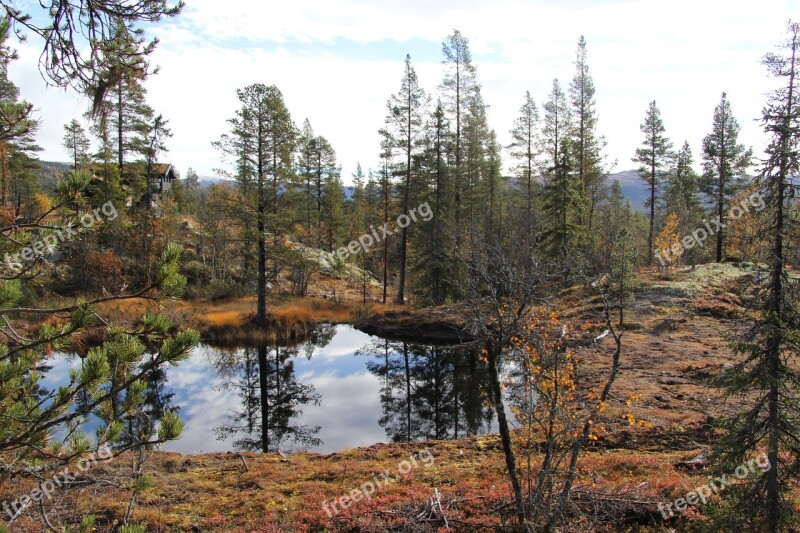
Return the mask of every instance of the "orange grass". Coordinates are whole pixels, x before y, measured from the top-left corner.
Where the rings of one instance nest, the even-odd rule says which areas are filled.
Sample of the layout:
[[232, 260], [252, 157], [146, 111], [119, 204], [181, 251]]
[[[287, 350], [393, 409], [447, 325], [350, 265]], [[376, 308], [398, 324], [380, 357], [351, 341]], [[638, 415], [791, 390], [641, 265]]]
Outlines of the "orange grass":
[[[436, 531], [438, 524], [426, 525], [414, 520], [437, 490], [455, 531], [502, 531], [511, 519], [509, 503], [511, 499], [499, 437], [492, 435], [459, 440], [378, 445], [326, 455], [300, 452], [286, 455], [246, 453], [247, 471], [238, 455], [220, 453], [186, 456], [156, 451], [146, 469], [155, 481], [154, 487], [142, 494], [132, 519], [154, 533], [199, 530], [213, 532], [289, 531], [377, 531], [397, 530]], [[652, 502], [652, 514], [658, 518], [657, 502], [669, 502], [706, 482], [706, 473], [677, 472], [673, 463], [693, 457], [697, 450], [645, 453], [636, 451], [591, 449], [581, 459], [575, 489]], [[91, 487], [62, 493], [65, 501], [53, 500], [63, 514], [75, 520], [79, 512], [98, 515], [98, 526], [106, 527], [124, 516], [127, 493], [106, 485], [98, 491]], [[329, 516], [322, 504], [336, 500], [384, 470], [397, 477], [397, 482], [380, 487], [369, 500], [361, 500], [336, 516]], [[670, 521], [644, 529], [623, 521], [593, 524], [592, 531], [693, 531], [704, 519], [697, 508]], [[426, 467], [421, 464], [406, 474], [398, 474], [398, 464], [425, 449], [435, 460]], [[18, 484], [0, 486], [0, 497], [8, 498], [35, 486], [24, 479]], [[124, 458], [96, 467], [107, 476], [126, 473]], [[589, 530], [591, 524], [579, 514], [562, 531]], [[24, 523], [28, 531], [40, 530], [39, 514], [29, 512]], [[532, 457], [535, 466], [542, 458], [537, 454]]]
[[247, 314], [237, 311], [224, 311], [220, 312], [214, 312], [208, 313], [202, 316], [202, 320], [205, 325], [212, 327], [238, 327], [244, 325], [247, 320]]
[[268, 312], [275, 321], [281, 323], [306, 322], [325, 322], [340, 323], [352, 321], [353, 305], [338, 304], [329, 300], [313, 298], [308, 299], [295, 299], [280, 305], [268, 308]]

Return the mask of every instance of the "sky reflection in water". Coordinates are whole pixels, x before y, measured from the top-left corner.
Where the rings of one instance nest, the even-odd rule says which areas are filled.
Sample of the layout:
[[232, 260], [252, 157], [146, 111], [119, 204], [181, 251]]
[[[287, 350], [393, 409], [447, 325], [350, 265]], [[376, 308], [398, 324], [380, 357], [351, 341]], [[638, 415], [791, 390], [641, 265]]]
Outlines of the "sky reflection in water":
[[[295, 381], [305, 385], [312, 385], [319, 397], [319, 405], [309, 404], [299, 406], [303, 413], [291, 422], [321, 429], [316, 435], [322, 441], [321, 445], [307, 448], [311, 451], [326, 453], [392, 440], [379, 422], [387, 411], [385, 393], [386, 378], [375, 372], [375, 361], [382, 361], [382, 340], [365, 334], [349, 326], [328, 326], [331, 336], [328, 343], [311, 340], [297, 348], [297, 354], [291, 357]], [[242, 409], [241, 389], [234, 385], [240, 382], [242, 373], [240, 362], [244, 359], [244, 349], [222, 349], [200, 344], [189, 358], [178, 366], [167, 368], [164, 392], [171, 393], [170, 404], [179, 407], [179, 412], [186, 425], [180, 440], [164, 444], [163, 450], [185, 453], [202, 453], [234, 450], [233, 442], [239, 435], [219, 440], [214, 430], [225, 424], [236, 411]], [[78, 358], [59, 357], [53, 360], [53, 369], [45, 374], [42, 385], [51, 388], [68, 380], [68, 368], [81, 365]], [[428, 377], [428, 382], [414, 383], [412, 390], [424, 394], [424, 387], [435, 379]], [[495, 425], [479, 416], [481, 427], [477, 432], [485, 432]], [[405, 390], [401, 364], [400, 379], [394, 385], [401, 394]], [[388, 408], [391, 417], [403, 419], [396, 411], [397, 403]], [[288, 442], [280, 445], [285, 450], [299, 448]], [[414, 417], [434, 416], [415, 412]], [[402, 364], [402, 353], [396, 354]], [[429, 423], [414, 421], [415, 425]]]

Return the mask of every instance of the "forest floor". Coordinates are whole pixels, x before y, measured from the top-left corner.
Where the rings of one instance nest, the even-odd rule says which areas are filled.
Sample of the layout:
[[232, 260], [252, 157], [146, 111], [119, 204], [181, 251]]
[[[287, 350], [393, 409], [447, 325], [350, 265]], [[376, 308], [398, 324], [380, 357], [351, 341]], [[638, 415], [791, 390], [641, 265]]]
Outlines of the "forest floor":
[[[444, 531], [447, 526], [456, 531], [505, 531], [512, 522], [509, 487], [499, 439], [495, 434], [458, 440], [377, 445], [325, 455], [302, 452], [289, 454], [225, 453], [190, 455], [156, 452], [146, 465], [154, 486], [141, 495], [132, 516], [132, 522], [145, 525], [148, 532], [234, 532], [345, 531], [374, 532], [397, 531]], [[705, 505], [695, 506], [665, 521], [657, 505], [670, 503], [707, 483], [709, 472], [680, 468], [678, 464], [697, 455], [689, 434], [682, 442], [663, 430], [639, 430], [634, 441], [605, 438], [582, 455], [573, 495], [576, 514], [562, 531], [715, 531], [704, 513], [719, 505], [726, 494], [722, 491]], [[108, 526], [123, 518], [130, 493], [109, 485], [91, 486], [59, 493], [57, 501], [48, 502], [50, 521], [71, 522], [88, 513], [97, 517], [97, 531], [109, 531]], [[97, 464], [87, 475], [120, 483], [130, 475], [130, 457], [121, 457], [112, 462]], [[43, 531], [37, 514], [16, 522], [14, 531]], [[525, 450], [517, 454], [525, 489], [529, 478]], [[542, 456], [532, 453], [533, 475]], [[19, 495], [21, 486], [12, 486], [13, 494]], [[7, 485], [0, 496], [6, 498]]]
[[[639, 273], [636, 295], [627, 312], [620, 371], [597, 441], [581, 458], [574, 501], [578, 513], [567, 531], [714, 531], [707, 521], [725, 499], [724, 491], [707, 505], [699, 505], [665, 522], [658, 508], [707, 483], [708, 472], [679, 469], [675, 464], [691, 459], [714, 440], [714, 420], [732, 405], [708, 381], [735, 360], [724, 336], [743, 330], [748, 285], [762, 275], [750, 265], [722, 264], [680, 269], [666, 279], [654, 270]], [[382, 444], [325, 455], [303, 452], [288, 454], [238, 453], [191, 455], [155, 452], [146, 467], [156, 482], [139, 500], [132, 521], [147, 524], [148, 531], [436, 531], [448, 527], [460, 531], [497, 531], [511, 523], [510, 492], [499, 441], [495, 434], [452, 441]], [[116, 488], [96, 487], [65, 492], [57, 507], [65, 518], [93, 512], [104, 525], [123, 518], [127, 501], [126, 493]], [[409, 333], [444, 326], [456, 332], [464, 328], [465, 309], [410, 310], [375, 306], [360, 318], [370, 324], [407, 324]], [[575, 325], [593, 322], [594, 331], [602, 331], [602, 300], [590, 285], [566, 289], [546, 310]], [[584, 390], [603, 382], [609, 368], [614, 341], [610, 337], [576, 347], [574, 356], [578, 363], [578, 388]], [[244, 318], [254, 309], [251, 298], [198, 308], [192, 303], [178, 303], [169, 313], [190, 313], [212, 323]], [[298, 314], [305, 308], [332, 316], [334, 322], [351, 322], [355, 317], [324, 298], [284, 303]], [[130, 470], [130, 461], [121, 459], [97, 466], [92, 475], [116, 478]], [[371, 496], [342, 509], [339, 499], [369, 482], [378, 486]], [[36, 517], [17, 523], [20, 531], [40, 531]], [[527, 452], [521, 449], [517, 460], [527, 481]], [[0, 487], [0, 499], [20, 490], [13, 483]], [[530, 451], [534, 476], [540, 456]], [[628, 413], [641, 423], [630, 424]], [[393, 481], [378, 475], [387, 472]], [[340, 509], [334, 513], [330, 501]], [[626, 401], [636, 395], [632, 406]]]

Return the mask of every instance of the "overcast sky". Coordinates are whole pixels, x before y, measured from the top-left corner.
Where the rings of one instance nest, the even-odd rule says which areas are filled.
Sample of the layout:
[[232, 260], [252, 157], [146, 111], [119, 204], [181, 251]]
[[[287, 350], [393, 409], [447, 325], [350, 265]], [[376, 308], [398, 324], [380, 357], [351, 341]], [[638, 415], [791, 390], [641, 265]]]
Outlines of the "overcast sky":
[[[308, 117], [317, 133], [328, 138], [336, 150], [347, 183], [358, 161], [366, 169], [376, 164], [387, 98], [399, 88], [405, 55], [409, 52], [423, 87], [433, 95], [442, 79], [441, 42], [456, 27], [469, 39], [485, 100], [489, 107], [489, 121], [504, 145], [527, 89], [540, 106], [556, 77], [566, 89], [573, 75], [575, 51], [579, 35], [586, 36], [590, 69], [596, 85], [599, 132], [607, 137], [607, 159], [618, 161], [616, 171], [634, 168], [631, 158], [641, 139], [639, 128], [649, 101], [657, 100], [669, 136], [677, 146], [687, 139], [699, 161], [701, 140], [710, 128], [714, 107], [725, 90], [742, 127], [741, 140], [760, 154], [764, 138], [756, 121], [771, 84], [759, 62], [764, 53], [775, 50], [789, 17], [798, 18], [799, 0], [734, 1], [572, 0], [546, 1], [408, 0], [403, 2], [380, 0], [189, 0], [181, 17], [148, 30], [162, 40], [152, 59], [161, 71], [147, 82], [149, 103], [169, 120], [173, 133], [165, 159], [184, 173], [191, 166], [202, 176], [214, 175], [221, 158], [210, 144], [226, 131], [226, 121], [237, 109], [236, 89], [255, 82], [278, 85], [298, 126]], [[38, 137], [44, 160], [68, 161], [61, 143], [64, 123], [82, 117], [88, 102], [69, 91], [46, 87], [36, 67], [41, 43], [33, 38], [17, 47], [22, 58], [10, 67], [10, 76], [36, 108], [43, 124]]]

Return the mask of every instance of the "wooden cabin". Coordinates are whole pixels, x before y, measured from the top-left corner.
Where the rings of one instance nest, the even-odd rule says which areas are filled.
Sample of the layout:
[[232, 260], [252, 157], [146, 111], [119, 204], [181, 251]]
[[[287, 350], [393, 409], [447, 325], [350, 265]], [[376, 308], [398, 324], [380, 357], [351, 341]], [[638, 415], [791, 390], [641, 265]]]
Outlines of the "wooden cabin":
[[170, 164], [155, 164], [150, 176], [151, 191], [154, 193], [163, 193], [169, 191], [173, 183], [180, 178], [179, 172]]

